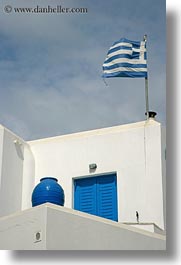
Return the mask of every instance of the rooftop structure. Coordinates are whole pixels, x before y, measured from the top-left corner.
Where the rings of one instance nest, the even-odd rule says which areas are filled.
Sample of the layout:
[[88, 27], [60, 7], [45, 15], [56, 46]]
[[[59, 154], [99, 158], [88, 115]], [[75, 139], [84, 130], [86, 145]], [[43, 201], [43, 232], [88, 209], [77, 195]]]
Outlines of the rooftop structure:
[[[165, 229], [166, 225], [165, 196], [165, 170], [166, 148], [165, 129], [151, 116], [148, 120], [130, 124], [42, 139], [27, 142], [22, 139], [4, 127], [0, 126], [0, 236], [0, 248], [15, 249], [10, 235], [22, 233], [25, 249], [109, 249], [165, 249]], [[44, 176], [55, 176], [65, 192], [65, 208], [48, 204], [32, 208], [31, 199], [33, 189]], [[62, 245], [61, 238], [62, 229], [73, 237]], [[85, 245], [85, 229], [92, 231], [87, 237], [95, 234], [90, 241], [90, 245]], [[99, 239], [102, 229], [111, 234], [109, 243], [104, 243], [106, 234]], [[33, 238], [38, 230], [43, 237], [37, 245]], [[54, 243], [46, 235], [57, 233], [57, 237]], [[33, 221], [30, 231], [26, 232], [26, 226], [32, 222], [32, 217]], [[123, 238], [130, 238], [127, 242], [117, 238], [116, 234]], [[16, 248], [20, 249], [24, 245], [19, 241]], [[43, 223], [39, 224], [39, 217], [33, 217], [39, 215]], [[149, 243], [144, 246], [143, 240]], [[99, 243], [93, 245], [94, 240]], [[45, 227], [46, 223], [52, 224]], [[81, 225], [77, 223], [79, 218]], [[41, 216], [44, 211], [46, 215]], [[72, 243], [77, 241], [77, 245]]]

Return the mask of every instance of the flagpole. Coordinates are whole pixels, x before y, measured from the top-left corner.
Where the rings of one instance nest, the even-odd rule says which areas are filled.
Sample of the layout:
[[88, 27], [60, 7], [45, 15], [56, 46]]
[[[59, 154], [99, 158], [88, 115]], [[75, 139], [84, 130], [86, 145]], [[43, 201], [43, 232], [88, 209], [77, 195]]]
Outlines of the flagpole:
[[147, 119], [149, 119], [149, 105], [148, 90], [148, 79], [146, 76], [145, 81], [145, 95], [146, 107], [146, 111]]
[[[148, 88], [148, 74], [146, 78], [145, 76], [145, 95], [146, 107], [146, 111], [147, 121], [149, 118], [149, 103]], [[145, 42], [145, 46], [146, 48], [147, 36], [147, 35], [144, 35], [143, 41]]]

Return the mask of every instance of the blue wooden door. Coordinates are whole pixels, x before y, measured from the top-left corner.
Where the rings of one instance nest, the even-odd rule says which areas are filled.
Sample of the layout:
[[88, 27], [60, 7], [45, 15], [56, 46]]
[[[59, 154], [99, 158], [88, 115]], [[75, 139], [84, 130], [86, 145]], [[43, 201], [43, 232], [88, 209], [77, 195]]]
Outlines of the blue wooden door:
[[107, 175], [87, 178], [79, 179], [78, 179], [74, 181], [74, 208], [77, 210], [85, 212], [99, 216], [116, 221], [118, 220], [117, 207], [117, 185], [116, 174], [109, 174], [111, 175]]

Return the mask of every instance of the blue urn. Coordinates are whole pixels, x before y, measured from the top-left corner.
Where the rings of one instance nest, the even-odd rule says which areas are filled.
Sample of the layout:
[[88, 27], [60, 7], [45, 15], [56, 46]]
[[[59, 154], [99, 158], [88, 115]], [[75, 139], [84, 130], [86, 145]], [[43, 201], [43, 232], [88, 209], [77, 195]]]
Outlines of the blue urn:
[[47, 202], [55, 204], [62, 206], [64, 206], [64, 192], [62, 188], [58, 183], [58, 181], [56, 178], [52, 177], [45, 177], [41, 179], [40, 178], [40, 182], [34, 189], [32, 195], [32, 205], [33, 207]]

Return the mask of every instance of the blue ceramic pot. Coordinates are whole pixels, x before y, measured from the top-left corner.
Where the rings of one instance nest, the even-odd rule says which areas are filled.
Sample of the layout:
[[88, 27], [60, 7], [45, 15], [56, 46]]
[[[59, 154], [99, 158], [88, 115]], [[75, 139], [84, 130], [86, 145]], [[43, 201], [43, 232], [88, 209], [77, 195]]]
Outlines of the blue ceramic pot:
[[52, 177], [45, 177], [41, 179], [39, 184], [34, 188], [32, 195], [32, 205], [33, 207], [47, 202], [59, 205], [64, 206], [64, 192], [61, 186], [57, 183], [58, 181], [56, 178]]

